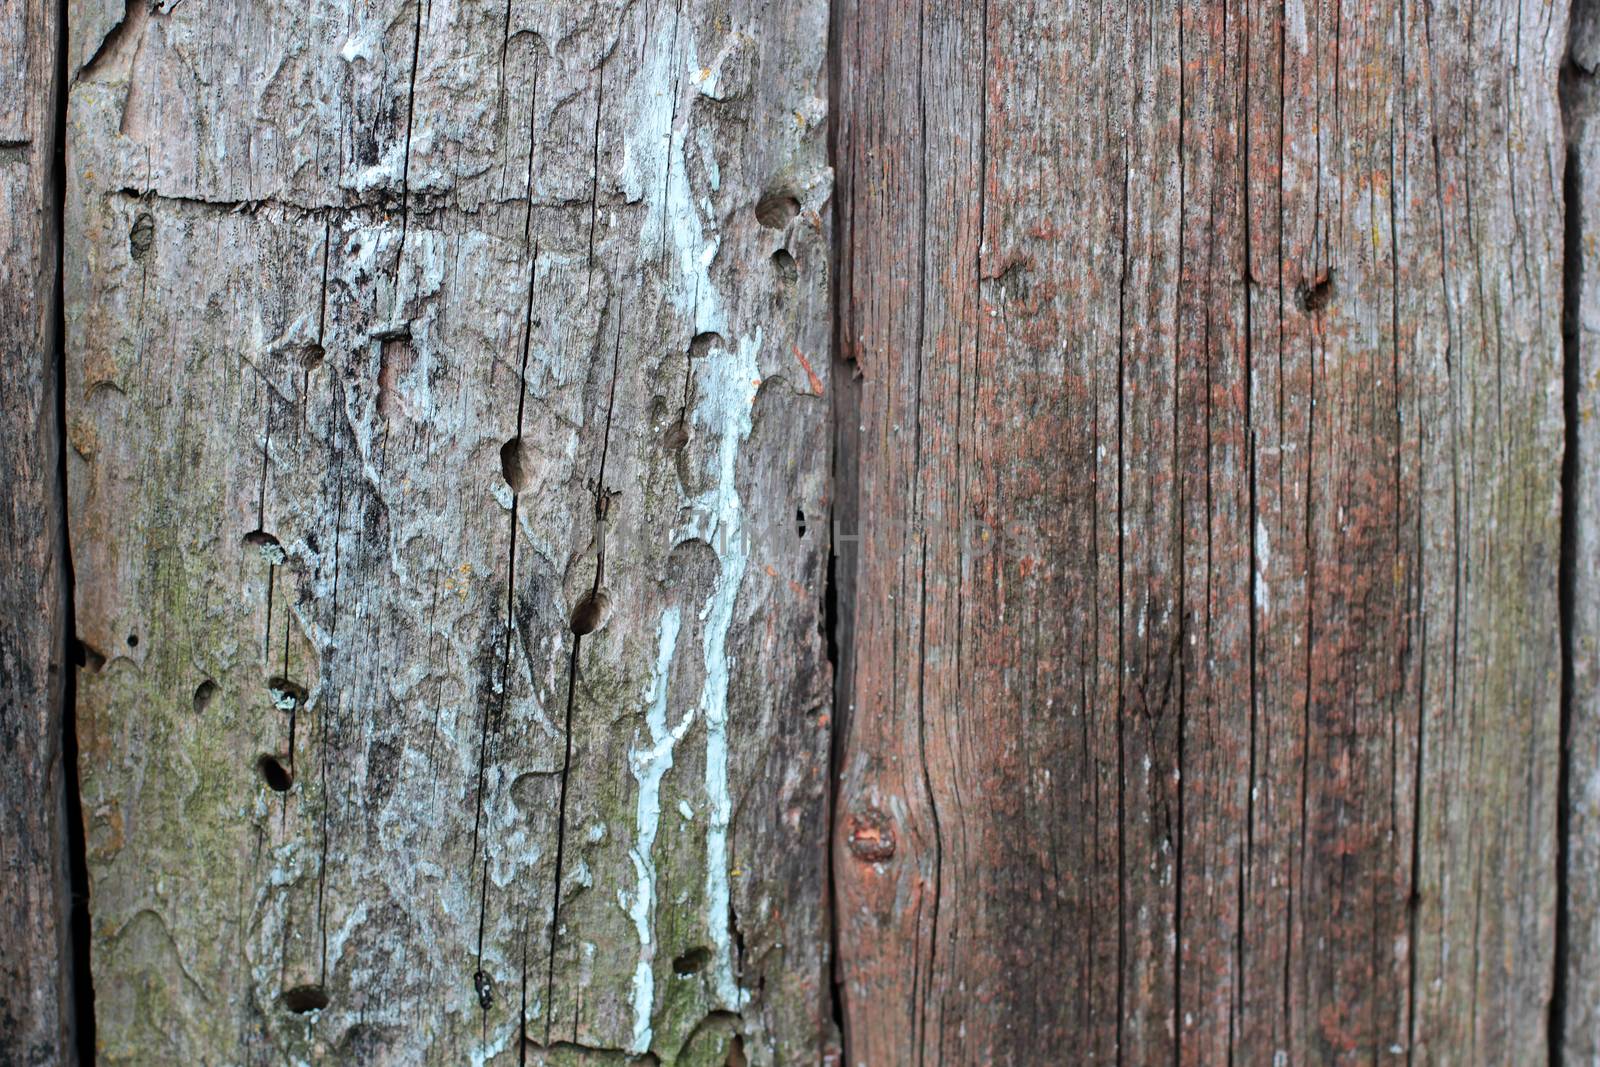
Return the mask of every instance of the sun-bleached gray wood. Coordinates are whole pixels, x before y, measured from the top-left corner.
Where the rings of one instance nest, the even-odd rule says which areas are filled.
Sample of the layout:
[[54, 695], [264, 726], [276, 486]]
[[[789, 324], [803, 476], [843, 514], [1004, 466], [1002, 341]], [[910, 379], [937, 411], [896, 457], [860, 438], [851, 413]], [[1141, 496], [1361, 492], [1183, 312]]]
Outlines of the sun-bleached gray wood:
[[[69, 477], [79, 630], [90, 660], [78, 687], [100, 1053], [103, 1063], [228, 1062], [790, 1062], [814, 1058], [828, 1030], [823, 903], [828, 689], [822, 634], [828, 356], [824, 3], [691, 3], [135, 3], [120, 11], [80, 2], [71, 9], [67, 278]], [[577, 638], [568, 620], [597, 586], [609, 604], [595, 631]]]

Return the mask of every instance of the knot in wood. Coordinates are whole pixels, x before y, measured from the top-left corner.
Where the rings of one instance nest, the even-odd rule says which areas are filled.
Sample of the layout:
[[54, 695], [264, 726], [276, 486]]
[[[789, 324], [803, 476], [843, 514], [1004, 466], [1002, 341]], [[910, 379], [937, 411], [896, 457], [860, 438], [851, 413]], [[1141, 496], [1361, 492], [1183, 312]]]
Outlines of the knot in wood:
[[885, 862], [895, 854], [896, 840], [892, 822], [887, 814], [875, 807], [867, 807], [850, 816], [848, 835], [848, 847], [855, 858], [863, 862]]

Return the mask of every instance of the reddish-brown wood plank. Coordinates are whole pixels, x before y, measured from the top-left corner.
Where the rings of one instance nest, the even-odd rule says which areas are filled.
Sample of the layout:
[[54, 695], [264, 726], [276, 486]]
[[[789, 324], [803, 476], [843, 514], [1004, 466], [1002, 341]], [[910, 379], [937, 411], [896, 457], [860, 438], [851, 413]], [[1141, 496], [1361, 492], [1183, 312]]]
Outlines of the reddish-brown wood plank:
[[1564, 10], [1505, 2], [1460, 11], [1405, 4], [1061, 4], [843, 3], [838, 19], [839, 356], [856, 375], [838, 400], [840, 533], [841, 653], [835, 875], [839, 975], [850, 1063], [1035, 1062], [1044, 1048], [1090, 1063], [1505, 1062], [1542, 1047], [1552, 979], [1557, 762], [1562, 133], [1554, 80], [1567, 48]]

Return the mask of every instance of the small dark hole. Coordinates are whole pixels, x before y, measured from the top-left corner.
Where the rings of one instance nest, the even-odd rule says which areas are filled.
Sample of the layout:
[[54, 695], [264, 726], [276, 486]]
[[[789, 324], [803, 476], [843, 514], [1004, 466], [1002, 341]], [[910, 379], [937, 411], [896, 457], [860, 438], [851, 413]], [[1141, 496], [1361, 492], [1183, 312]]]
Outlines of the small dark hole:
[[474, 974], [474, 987], [481, 1010], [487, 1011], [493, 1006], [495, 989], [493, 978], [490, 974], [480, 969]]
[[273, 755], [267, 754], [261, 756], [257, 762], [258, 770], [264, 783], [272, 790], [279, 793], [286, 792], [292, 787], [292, 777], [279, 760]]
[[103, 669], [107, 660], [106, 656], [98, 650], [80, 640], [75, 642], [78, 655], [75, 661], [77, 665], [93, 672], [97, 672]]
[[758, 221], [762, 226], [772, 229], [783, 229], [798, 215], [800, 207], [798, 200], [786, 194], [777, 193], [765, 196], [757, 204], [755, 212]]
[[155, 226], [153, 216], [147, 212], [140, 212], [132, 225], [129, 236], [130, 254], [134, 260], [142, 260], [148, 253], [154, 242]]
[[573, 633], [581, 636], [594, 632], [604, 621], [609, 602], [608, 596], [604, 590], [596, 591], [592, 590], [584, 595], [575, 607], [570, 620], [570, 628]]
[[321, 345], [314, 342], [305, 347], [301, 356], [302, 364], [307, 370], [314, 369], [325, 360], [325, 348]]
[[1301, 309], [1307, 313], [1321, 311], [1330, 303], [1333, 296], [1333, 270], [1330, 268], [1322, 273], [1314, 282], [1301, 282], [1297, 287], [1296, 292]]
[[802, 539], [806, 536], [807, 530], [806, 517], [803, 509], [797, 509], [796, 516], [798, 535]]
[[304, 686], [285, 677], [275, 676], [268, 680], [267, 685], [270, 699], [275, 707], [284, 711], [293, 711], [305, 705], [308, 694]]
[[193, 705], [194, 711], [197, 715], [205, 712], [215, 697], [218, 690], [217, 684], [212, 679], [205, 679], [195, 690], [193, 696]]
[[703, 946], [697, 946], [686, 951], [675, 958], [672, 963], [674, 973], [679, 976], [688, 976], [702, 971], [709, 962], [711, 955], [710, 950]]
[[675, 452], [681, 449], [688, 443], [689, 435], [685, 419], [681, 416], [671, 424], [663, 435], [662, 444], [666, 450]]
[[695, 335], [691, 341], [688, 352], [691, 358], [702, 358], [715, 346], [723, 345], [723, 338], [717, 332], [702, 332]]
[[785, 249], [778, 249], [771, 258], [775, 270], [778, 274], [781, 281], [786, 285], [796, 283], [798, 276], [798, 272], [795, 258]]
[[289, 1011], [302, 1014], [325, 1009], [329, 1003], [329, 998], [325, 990], [319, 985], [303, 985], [284, 991], [281, 998], [282, 1005]]
[[127, 643], [130, 648], [136, 648], [139, 643], [139, 638], [137, 634], [131, 633], [126, 638]]
[[523, 444], [520, 436], [508, 441], [503, 445], [501, 451], [502, 475], [508, 486], [516, 493], [520, 494], [528, 488], [528, 476], [527, 465], [524, 459]]
[[286, 561], [286, 554], [275, 536], [257, 528], [243, 536], [243, 543], [258, 550], [261, 557], [271, 565], [280, 565]]

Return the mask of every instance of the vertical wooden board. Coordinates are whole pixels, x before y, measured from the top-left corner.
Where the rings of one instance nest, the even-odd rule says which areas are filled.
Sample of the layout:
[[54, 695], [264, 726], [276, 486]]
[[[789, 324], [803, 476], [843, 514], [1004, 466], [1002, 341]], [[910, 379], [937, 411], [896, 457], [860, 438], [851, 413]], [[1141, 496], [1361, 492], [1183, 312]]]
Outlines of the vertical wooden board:
[[60, 539], [58, 383], [59, 303], [57, 267], [60, 235], [55, 153], [59, 8], [55, 3], [14, 0], [0, 4], [0, 481], [5, 503], [0, 508], [0, 742], [0, 1001], [0, 1059], [30, 1066], [71, 1062], [73, 1019], [66, 815], [61, 715], [66, 665], [64, 575]]
[[857, 376], [840, 405], [841, 512], [857, 519], [861, 541], [842, 544], [841, 779], [834, 845], [843, 1003], [852, 1062], [1031, 1062], [1040, 1048], [1072, 1049], [1093, 1062], [1501, 1062], [1542, 1047], [1551, 976], [1559, 643], [1556, 617], [1560, 448], [1561, 130], [1554, 83], [1566, 46], [1562, 11], [1514, 2], [1466, 11], [1327, 3], [1227, 6], [849, 4], [839, 13], [840, 349]]
[[[823, 146], [826, 13], [821, 4], [367, 4], [225, 10], [133, 4], [103, 41], [79, 40], [69, 119], [68, 278], [70, 481], [80, 632], [93, 661], [80, 680], [85, 815], [94, 898], [100, 1052], [106, 1061], [617, 1062], [786, 1062], [814, 1057], [826, 1027], [822, 894], [829, 700], [820, 628], [827, 500], [827, 170]], [[597, 587], [608, 609], [582, 638], [568, 622]]]
[[1600, 368], [1600, 149], [1600, 92], [1596, 92], [1595, 75], [1600, 69], [1600, 6], [1590, 0], [1579, 0], [1572, 5], [1568, 65], [1562, 74], [1562, 97], [1568, 132], [1566, 171], [1566, 275], [1564, 337], [1568, 359], [1567, 500], [1571, 502], [1569, 575], [1568, 634], [1571, 672], [1568, 710], [1565, 855], [1563, 955], [1558, 958], [1562, 1016], [1555, 1018], [1564, 1063], [1593, 1062], [1600, 1054], [1600, 583], [1594, 562], [1600, 555], [1600, 455], [1596, 452], [1595, 425]]
[[1557, 612], [1551, 611], [1557, 556], [1560, 450], [1559, 320], [1562, 146], [1555, 89], [1566, 41], [1565, 11], [1531, 3], [1404, 24], [1407, 54], [1421, 56], [1407, 110], [1404, 193], [1397, 209], [1399, 290], [1416, 298], [1399, 303], [1400, 359], [1411, 353], [1416, 375], [1420, 511], [1418, 579], [1420, 706], [1415, 873], [1411, 1037], [1422, 1059], [1509, 1058], [1544, 1041], [1554, 936], [1554, 840], [1559, 649]]

